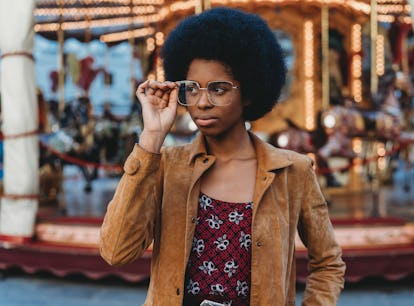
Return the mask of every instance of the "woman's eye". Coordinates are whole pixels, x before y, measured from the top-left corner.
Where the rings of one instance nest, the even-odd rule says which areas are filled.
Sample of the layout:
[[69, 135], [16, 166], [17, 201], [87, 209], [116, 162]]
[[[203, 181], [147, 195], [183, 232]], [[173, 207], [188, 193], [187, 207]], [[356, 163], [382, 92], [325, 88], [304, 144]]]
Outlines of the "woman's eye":
[[188, 93], [193, 94], [197, 94], [198, 92], [198, 88], [196, 86], [188, 85], [187, 84], [186, 90]]
[[217, 82], [215, 83], [210, 83], [210, 86], [209, 84], [208, 89], [210, 93], [218, 96], [223, 95], [224, 95], [229, 91], [231, 90], [231, 85], [225, 82]]
[[217, 86], [212, 86], [211, 90], [209, 91], [212, 93], [216, 95], [221, 95], [226, 93], [227, 89], [223, 87]]

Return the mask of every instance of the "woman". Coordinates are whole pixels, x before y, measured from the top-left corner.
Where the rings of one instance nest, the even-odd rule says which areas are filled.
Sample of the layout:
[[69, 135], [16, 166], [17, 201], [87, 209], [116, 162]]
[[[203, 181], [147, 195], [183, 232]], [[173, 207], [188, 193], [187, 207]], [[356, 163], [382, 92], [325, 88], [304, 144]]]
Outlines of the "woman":
[[[286, 72], [280, 47], [266, 23], [257, 16], [226, 8], [216, 8], [185, 20], [170, 34], [162, 50], [165, 71], [168, 82], [146, 81], [137, 88], [137, 96], [142, 106], [144, 126], [140, 139], [124, 166], [125, 173], [108, 208], [101, 231], [101, 255], [111, 265], [123, 265], [136, 259], [153, 243], [151, 280], [145, 305], [199, 305], [205, 299], [228, 305], [295, 305], [295, 234], [297, 228], [310, 255], [309, 276], [302, 305], [335, 305], [343, 284], [344, 265], [340, 248], [335, 240], [325, 201], [318, 186], [310, 159], [297, 153], [274, 148], [246, 130], [245, 121], [259, 118], [272, 109], [278, 98], [285, 79]], [[178, 103], [186, 106], [200, 133], [192, 144], [161, 149], [164, 140], [176, 117]]]

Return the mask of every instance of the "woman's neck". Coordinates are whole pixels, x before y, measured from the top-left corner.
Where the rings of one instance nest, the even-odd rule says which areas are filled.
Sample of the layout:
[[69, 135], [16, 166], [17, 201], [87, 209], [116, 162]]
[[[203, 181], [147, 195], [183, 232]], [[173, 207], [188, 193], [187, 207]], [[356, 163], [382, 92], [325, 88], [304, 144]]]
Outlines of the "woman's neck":
[[245, 129], [244, 132], [238, 133], [233, 134], [235, 135], [227, 135], [227, 137], [217, 138], [205, 136], [208, 153], [215, 156], [219, 160], [223, 161], [227, 161], [235, 159], [250, 159], [255, 157], [255, 151], [248, 132]]

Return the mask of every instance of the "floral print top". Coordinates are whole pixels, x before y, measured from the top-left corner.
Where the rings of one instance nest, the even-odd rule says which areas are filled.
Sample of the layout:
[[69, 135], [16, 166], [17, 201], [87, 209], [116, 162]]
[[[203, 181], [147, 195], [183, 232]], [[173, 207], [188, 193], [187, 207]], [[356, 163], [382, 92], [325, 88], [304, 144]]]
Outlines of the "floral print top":
[[186, 275], [184, 305], [199, 305], [205, 299], [222, 303], [226, 305], [241, 306], [250, 304], [251, 236], [251, 224], [253, 203], [233, 203], [216, 200], [202, 193], [199, 197], [198, 215], [192, 248], [187, 268]]

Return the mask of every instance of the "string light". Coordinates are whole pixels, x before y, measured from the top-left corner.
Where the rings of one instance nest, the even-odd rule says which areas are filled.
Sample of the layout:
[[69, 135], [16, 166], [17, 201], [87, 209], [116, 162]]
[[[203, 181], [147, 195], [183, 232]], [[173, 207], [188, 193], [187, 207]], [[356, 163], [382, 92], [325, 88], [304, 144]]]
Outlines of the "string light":
[[[369, 15], [371, 10], [371, 5], [360, 0], [307, 0], [306, 3], [314, 3], [321, 4], [324, 2], [330, 5], [348, 7], [357, 12], [360, 12]], [[411, 10], [410, 5], [405, 4], [404, 0], [379, 0], [378, 2], [383, 4], [378, 4], [378, 11], [380, 14], [401, 13], [409, 14]], [[211, 0], [211, 3], [217, 6], [225, 6], [229, 4], [241, 5], [250, 2], [263, 3], [278, 4], [282, 3], [287, 4], [295, 4], [301, 1], [299, 0], [226, 0]], [[176, 1], [169, 6], [172, 13], [180, 10], [186, 10], [193, 9], [195, 6], [197, 1], [193, 0], [187, 1]], [[409, 16], [405, 16], [404, 23], [411, 23], [411, 19]], [[393, 22], [391, 21], [385, 20], [384, 22]]]
[[357, 137], [354, 137], [352, 141], [352, 147], [354, 152], [358, 155], [362, 153], [363, 151], [363, 146], [362, 139]]
[[362, 101], [362, 84], [360, 79], [362, 75], [362, 58], [360, 54], [362, 47], [361, 36], [362, 32], [362, 28], [360, 24], [353, 24], [351, 30], [351, 50], [353, 54], [351, 65], [351, 74], [352, 78], [351, 87], [351, 91], [355, 101], [359, 103]]
[[[107, 27], [119, 25], [129, 25], [135, 23], [152, 23], [160, 21], [162, 18], [160, 14], [156, 13], [156, 14], [141, 16], [131, 17], [111, 18], [95, 20], [87, 21], [65, 22], [62, 23], [61, 26], [63, 30], [73, 30], [89, 28], [102, 27]], [[60, 27], [59, 23], [49, 23], [45, 24], [36, 24], [34, 28], [36, 32], [45, 32], [56, 31]]]
[[137, 29], [130, 31], [126, 31], [107, 34], [102, 35], [100, 36], [100, 40], [105, 43], [118, 41], [127, 40], [131, 38], [137, 38], [152, 35], [155, 33], [155, 29], [152, 27], [148, 27], [146, 28]]
[[384, 42], [384, 37], [383, 35], [379, 35], [377, 36], [376, 47], [376, 54], [377, 52], [376, 61], [376, 71], [377, 75], [381, 76], [384, 74], [385, 70], [385, 61]]
[[[86, 21], [67, 21], [62, 24], [63, 30], [73, 30], [89, 28], [131, 24], [131, 19], [133, 18], [132, 23], [144, 23], [159, 22], [163, 20], [170, 14], [182, 10], [194, 9], [196, 2], [195, 0], [183, 1], [174, 1], [172, 4], [161, 7], [165, 2], [164, 0], [65, 0], [65, 6], [72, 6], [76, 4], [93, 5], [99, 6], [87, 8], [83, 7], [43, 8], [40, 6], [56, 4], [56, 0], [45, 0], [41, 1], [37, 1], [37, 7], [35, 10], [35, 16], [72, 16], [78, 18], [82, 16], [114, 16], [131, 14], [131, 1], [133, 5], [132, 12], [136, 17], [122, 17]], [[388, 14], [408, 14], [411, 10], [411, 6], [406, 4], [401, 0], [379, 0], [378, 10], [379, 14], [378, 18], [380, 22], [395, 22], [395, 17]], [[369, 14], [371, 8], [369, 4], [356, 0], [307, 0], [308, 3], [321, 3], [325, 1], [328, 5], [335, 5], [347, 7], [365, 14]], [[248, 2], [268, 3], [279, 4], [277, 3], [292, 4], [298, 3], [301, 0], [211, 0], [211, 3], [216, 5], [239, 4], [244, 4]], [[39, 23], [35, 25], [35, 32], [44, 32], [57, 31], [59, 24], [55, 22], [49, 23]], [[399, 21], [409, 24], [413, 22], [409, 16], [399, 16]], [[120, 6], [104, 7], [98, 7], [103, 4], [116, 4]]]
[[158, 57], [157, 56], [156, 65], [156, 73], [155, 71], [156, 78], [157, 80], [162, 82], [165, 81], [165, 73], [163, 68], [163, 64], [162, 60]]
[[155, 50], [155, 41], [153, 37], [151, 37], [147, 39], [146, 42], [147, 47], [147, 51], [151, 52]]
[[155, 42], [157, 46], [159, 46], [163, 45], [164, 41], [164, 33], [160, 32], [157, 32], [155, 36]]
[[304, 63], [305, 73], [305, 77], [310, 78], [312, 78], [314, 73], [314, 69], [313, 60], [314, 56], [313, 47], [314, 42], [313, 40], [314, 36], [313, 31], [313, 23], [310, 21], [306, 21], [304, 25], [304, 30], [305, 58]]
[[[61, 14], [65, 16], [73, 16], [75, 17], [87, 15], [89, 16], [100, 15], [115, 15], [130, 14], [132, 9], [128, 6], [121, 6], [119, 7], [110, 7], [88, 8], [37, 8], [33, 11], [35, 16], [57, 16]], [[155, 8], [152, 7], [154, 12]], [[149, 6], [144, 8], [150, 8]]]
[[310, 130], [314, 128], [314, 79], [313, 81], [314, 73], [314, 53], [313, 49], [314, 45], [314, 35], [313, 22], [308, 20], [304, 24], [303, 30], [304, 32], [304, 62], [305, 84], [304, 90], [305, 102], [305, 127]]
[[169, 10], [170, 8], [171, 12], [174, 12], [182, 10], [194, 9], [195, 6], [197, 2], [196, 0], [191, 0], [187, 1], [177, 1], [170, 5]]
[[[86, 5], [109, 4], [120, 4], [129, 5], [131, 4], [131, 0], [65, 0], [65, 4], [68, 5], [81, 4]], [[165, 1], [163, 0], [133, 0], [133, 5], [146, 4], [159, 5], [163, 5]], [[37, 0], [35, 5], [39, 6], [55, 4], [57, 0]]]

